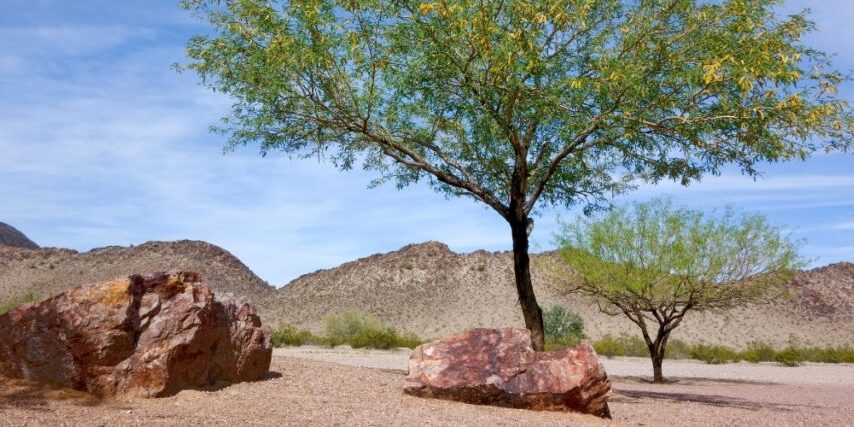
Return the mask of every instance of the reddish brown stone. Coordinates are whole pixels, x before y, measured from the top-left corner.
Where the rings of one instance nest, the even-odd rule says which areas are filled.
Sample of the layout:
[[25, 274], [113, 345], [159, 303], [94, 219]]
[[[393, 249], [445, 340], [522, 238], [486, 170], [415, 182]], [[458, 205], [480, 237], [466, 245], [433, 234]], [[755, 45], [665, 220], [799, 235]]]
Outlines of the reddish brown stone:
[[470, 403], [539, 410], [574, 411], [610, 418], [607, 402], [610, 392], [610, 382], [594, 350], [585, 344], [549, 352], [536, 352], [531, 348], [529, 330], [507, 328], [503, 329], [474, 329], [420, 346], [414, 350], [409, 359], [409, 374], [406, 378], [404, 391], [410, 395], [460, 401]]
[[103, 396], [125, 395], [147, 397], [167, 396], [184, 389], [209, 385], [219, 382], [253, 381], [263, 378], [269, 367], [272, 351], [269, 340], [253, 307], [244, 301], [231, 298], [216, 299], [209, 287], [200, 284], [198, 273], [158, 273], [76, 288], [40, 303], [24, 305], [0, 317], [0, 374], [10, 377], [26, 379], [61, 387], [69, 387]]

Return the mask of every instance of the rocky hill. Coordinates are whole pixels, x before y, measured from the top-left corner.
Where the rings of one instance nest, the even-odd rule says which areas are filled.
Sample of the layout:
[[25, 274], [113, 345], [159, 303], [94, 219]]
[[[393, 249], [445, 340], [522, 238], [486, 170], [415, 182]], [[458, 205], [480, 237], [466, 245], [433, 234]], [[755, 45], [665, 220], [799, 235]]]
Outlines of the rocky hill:
[[[423, 338], [433, 338], [474, 327], [523, 326], [513, 280], [512, 253], [480, 251], [458, 255], [438, 241], [409, 245], [397, 251], [374, 255], [302, 276], [278, 290], [270, 286], [225, 249], [200, 241], [153, 242], [131, 247], [105, 247], [82, 253], [65, 249], [30, 249], [0, 246], [0, 301], [31, 292], [43, 298], [77, 285], [141, 273], [173, 269], [198, 271], [217, 292], [229, 292], [246, 297], [257, 305], [264, 321], [269, 324], [287, 323], [322, 333], [324, 317], [349, 309], [371, 314], [400, 329], [414, 332]], [[840, 263], [800, 273], [793, 283], [794, 297], [772, 305], [754, 306], [723, 312], [688, 315], [673, 337], [691, 342], [702, 342], [741, 346], [758, 339], [782, 346], [792, 339], [815, 345], [854, 345], [854, 264]], [[602, 315], [593, 303], [568, 295], [550, 285], [541, 267], [553, 254], [534, 255], [534, 282], [540, 304], [546, 308], [559, 304], [581, 314], [587, 335], [595, 339], [607, 334], [638, 333], [627, 319]]]
[[274, 292], [273, 288], [257, 276], [237, 258], [222, 248], [205, 242], [184, 240], [173, 242], [150, 242], [137, 246], [125, 247], [111, 246], [80, 253], [74, 250], [50, 248], [40, 249], [26, 249], [0, 246], [0, 301], [31, 292], [42, 299], [81, 284], [108, 280], [133, 274], [143, 274], [158, 271], [176, 269], [200, 272], [204, 283], [210, 284], [216, 292], [227, 292], [246, 297], [260, 307], [263, 315], [265, 303]]
[[17, 247], [31, 249], [37, 249], [39, 246], [22, 233], [10, 225], [0, 222], [0, 246]]
[[[431, 338], [478, 326], [522, 326], [523, 322], [517, 302], [513, 278], [512, 253], [479, 251], [465, 254], [454, 253], [443, 243], [429, 242], [405, 247], [397, 251], [375, 255], [303, 276], [286, 285], [276, 293], [272, 316], [277, 320], [318, 331], [322, 330], [324, 316], [347, 309], [373, 314], [392, 325]], [[801, 273], [794, 283], [794, 297], [773, 305], [753, 306], [724, 312], [689, 315], [675, 332], [675, 337], [690, 342], [702, 342], [741, 346], [756, 340], [768, 341], [782, 347], [792, 339], [817, 345], [854, 344], [854, 320], [851, 313], [854, 300], [854, 264], [837, 264]], [[563, 305], [580, 314], [585, 321], [585, 332], [592, 338], [625, 332], [636, 336], [635, 326], [626, 319], [602, 315], [591, 302], [567, 295], [549, 285], [540, 265], [552, 254], [534, 255], [534, 284], [541, 306]]]

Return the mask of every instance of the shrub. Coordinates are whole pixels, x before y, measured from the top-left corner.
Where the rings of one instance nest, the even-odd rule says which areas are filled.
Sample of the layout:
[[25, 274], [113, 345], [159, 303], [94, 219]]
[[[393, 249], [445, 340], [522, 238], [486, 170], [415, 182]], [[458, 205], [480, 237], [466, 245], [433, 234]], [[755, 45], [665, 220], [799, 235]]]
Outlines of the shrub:
[[372, 316], [359, 314], [348, 310], [338, 315], [332, 315], [325, 318], [326, 328], [326, 343], [332, 346], [347, 344], [355, 348], [365, 348], [388, 349], [402, 347], [414, 348], [422, 342], [415, 334], [406, 333], [402, 334], [393, 328], [384, 326], [381, 322]]
[[645, 357], [649, 356], [649, 351], [644, 341], [638, 337], [621, 334], [618, 338], [608, 334], [601, 339], [593, 343], [594, 348], [598, 354], [608, 357], [622, 356], [641, 357]]
[[599, 340], [593, 343], [593, 347], [599, 355], [608, 357], [623, 356], [625, 355], [625, 350], [621, 343], [614, 337], [608, 334]]
[[25, 303], [33, 302], [37, 300], [37, 298], [35, 294], [31, 292], [26, 293], [26, 294], [10, 299], [6, 301], [0, 302], [0, 315], [4, 314], [9, 311]]
[[789, 346], [784, 349], [776, 354], [774, 360], [779, 363], [785, 366], [792, 367], [799, 366], [805, 361], [803, 352], [797, 348], [792, 346]]
[[323, 342], [323, 339], [314, 335], [310, 332], [305, 330], [299, 330], [291, 325], [285, 324], [281, 324], [271, 330], [271, 343], [273, 347], [294, 346], [299, 346], [307, 344], [319, 344]]
[[561, 306], [555, 306], [543, 312], [543, 322], [545, 338], [548, 347], [553, 348], [572, 346], [580, 343], [584, 336], [583, 331], [583, 320], [576, 314], [567, 310]]
[[813, 362], [828, 363], [854, 363], [854, 350], [850, 347], [829, 347], [827, 348], [810, 348], [804, 350], [806, 360]]
[[741, 358], [752, 363], [756, 363], [766, 361], [773, 361], [776, 355], [776, 352], [770, 344], [758, 341], [754, 341], [749, 344], [747, 349], [740, 353]]
[[692, 347], [689, 353], [691, 358], [703, 361], [709, 364], [722, 364], [730, 362], [736, 362], [740, 360], [740, 358], [737, 352], [731, 348], [719, 345], [708, 345], [700, 344]]

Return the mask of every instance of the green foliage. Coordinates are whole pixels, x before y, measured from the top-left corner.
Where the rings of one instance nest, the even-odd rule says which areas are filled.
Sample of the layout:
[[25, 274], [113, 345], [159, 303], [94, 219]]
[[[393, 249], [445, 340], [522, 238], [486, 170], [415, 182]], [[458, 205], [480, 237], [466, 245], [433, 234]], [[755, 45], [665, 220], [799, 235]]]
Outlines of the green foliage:
[[692, 359], [700, 360], [710, 364], [723, 364], [731, 362], [738, 362], [740, 359], [740, 355], [733, 349], [725, 346], [717, 345], [708, 345], [700, 344], [691, 347], [689, 354]]
[[731, 208], [716, 214], [675, 207], [667, 199], [657, 199], [619, 208], [592, 220], [579, 218], [574, 222], [565, 224], [557, 239], [561, 256], [567, 267], [556, 277], [566, 288], [589, 296], [611, 307], [614, 313], [646, 314], [651, 321], [656, 322], [655, 312], [664, 317], [671, 311], [676, 315], [684, 310], [722, 309], [753, 302], [764, 301], [766, 297], [779, 295], [797, 267], [803, 265], [797, 254], [797, 244], [790, 241], [778, 227], [771, 225], [763, 215], [738, 214]]
[[[208, 20], [214, 28], [188, 42], [189, 65], [211, 89], [232, 95], [235, 108], [219, 129], [230, 136], [230, 147], [258, 142], [263, 154], [277, 149], [296, 156], [328, 158], [344, 170], [360, 161], [400, 187], [427, 177], [434, 188], [450, 195], [470, 195], [508, 216], [509, 199], [517, 196], [527, 215], [539, 200], [560, 206], [586, 202], [591, 207], [637, 180], [672, 179], [686, 184], [731, 162], [752, 175], [758, 162], [802, 158], [822, 148], [848, 148], [854, 125], [848, 106], [836, 94], [836, 88], [849, 79], [833, 69], [826, 55], [801, 43], [814, 26], [804, 15], [777, 16], [778, 0], [631, 2], [616, 0], [551, 0], [500, 2], [453, 0], [443, 2], [311, 0], [297, 2], [184, 0], [181, 5]], [[507, 192], [512, 183], [520, 193]]]
[[273, 347], [294, 346], [300, 346], [308, 344], [319, 344], [324, 343], [324, 338], [313, 335], [310, 331], [300, 330], [291, 325], [285, 324], [280, 324], [271, 330], [271, 343]]
[[573, 346], [581, 342], [584, 336], [583, 330], [584, 326], [583, 319], [575, 313], [571, 312], [560, 306], [554, 306], [549, 309], [543, 311], [543, 321], [546, 344], [548, 349]]
[[798, 349], [800, 353], [806, 361], [822, 363], [854, 363], [854, 348], [850, 347], [828, 347], [826, 348], [810, 347]]
[[26, 293], [26, 294], [10, 299], [6, 301], [0, 302], [0, 315], [4, 314], [9, 311], [23, 304], [37, 301], [37, 296], [31, 292]]
[[[785, 287], [802, 262], [797, 254], [797, 244], [790, 241], [778, 227], [769, 224], [763, 215], [737, 214], [731, 207], [719, 214], [674, 207], [668, 199], [658, 199], [615, 209], [591, 220], [580, 218], [564, 225], [561, 233], [556, 237], [561, 261], [548, 266], [554, 283], [592, 299], [605, 314], [625, 316], [641, 329], [650, 342], [649, 356], [656, 362], [667, 356], [668, 340], [673, 330], [680, 325], [687, 312], [729, 308], [772, 300], [785, 294]], [[716, 347], [698, 347], [692, 356], [713, 363], [724, 363], [738, 355]], [[663, 377], [656, 364], [655, 381], [663, 381]], [[687, 348], [676, 349], [684, 353]]]
[[[750, 343], [747, 349], [739, 352], [730, 347], [719, 345], [695, 344], [689, 344], [679, 340], [670, 340], [666, 348], [665, 359], [693, 359], [703, 361], [710, 364], [722, 364], [745, 360], [753, 363], [773, 361], [788, 366], [798, 366], [804, 362], [831, 363], [854, 363], [854, 348], [848, 347], [801, 347], [794, 343], [779, 351], [775, 350], [770, 344], [758, 341]], [[644, 357], [650, 355], [643, 341], [636, 337], [623, 334], [617, 337], [608, 334], [591, 344], [600, 356], [612, 357], [619, 356]]]
[[[833, 69], [827, 55], [801, 43], [814, 26], [804, 15], [777, 16], [778, 0], [671, 1], [563, 0], [477, 1], [372, 0], [282, 0], [182, 0], [180, 4], [213, 26], [187, 43], [188, 67], [211, 89], [231, 96], [233, 109], [216, 130], [228, 135], [227, 149], [259, 143], [262, 155], [278, 150], [294, 157], [326, 159], [343, 171], [359, 166], [380, 175], [371, 185], [393, 182], [400, 188], [419, 181], [448, 196], [467, 196], [490, 206], [518, 232], [544, 206], [583, 206], [586, 213], [608, 206], [608, 199], [643, 182], [676, 181], [686, 185], [731, 164], [753, 177], [760, 162], [802, 159], [819, 150], [849, 150], [854, 139], [854, 114], [836, 90], [850, 78]], [[527, 319], [532, 320], [533, 292], [519, 293]], [[517, 277], [518, 285], [529, 287], [526, 270]]]
[[753, 363], [773, 361], [775, 357], [776, 352], [770, 344], [757, 341], [749, 343], [748, 348], [740, 353], [740, 358], [749, 362]]
[[800, 349], [793, 347], [789, 346], [779, 352], [778, 351], [774, 357], [775, 361], [785, 366], [792, 367], [800, 366], [805, 360], [804, 354]]
[[331, 346], [347, 344], [355, 348], [368, 348], [387, 349], [403, 347], [413, 348], [421, 344], [420, 338], [410, 333], [402, 334], [392, 327], [387, 327], [371, 315], [363, 315], [349, 310], [340, 314], [327, 316], [325, 320], [326, 328], [325, 342]]
[[635, 336], [631, 336], [626, 334], [621, 334], [618, 338], [608, 334], [592, 344], [598, 355], [609, 357], [623, 356], [634, 357], [645, 357], [649, 356], [649, 351], [643, 340]]

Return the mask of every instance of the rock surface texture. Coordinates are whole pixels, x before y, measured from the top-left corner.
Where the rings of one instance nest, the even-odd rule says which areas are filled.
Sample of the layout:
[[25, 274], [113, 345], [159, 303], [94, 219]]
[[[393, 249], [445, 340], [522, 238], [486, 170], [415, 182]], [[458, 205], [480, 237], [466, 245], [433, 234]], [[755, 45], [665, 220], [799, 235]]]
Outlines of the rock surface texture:
[[416, 396], [453, 400], [470, 403], [539, 410], [574, 411], [610, 418], [607, 400], [610, 395], [610, 382], [594, 350], [585, 344], [549, 352], [536, 352], [531, 348], [529, 331], [523, 329], [508, 328], [504, 329], [475, 329], [425, 344], [415, 349], [409, 358], [409, 373], [405, 380], [405, 393]]
[[10, 377], [26, 379], [60, 387], [69, 387], [105, 397], [119, 396], [158, 397], [172, 395], [183, 389], [212, 385], [219, 382], [257, 381], [268, 374], [272, 353], [268, 334], [263, 328], [253, 306], [244, 300], [231, 297], [216, 298], [210, 288], [201, 284], [198, 273], [175, 273], [158, 273], [75, 288], [37, 304], [26, 304], [0, 317], [0, 374]]

